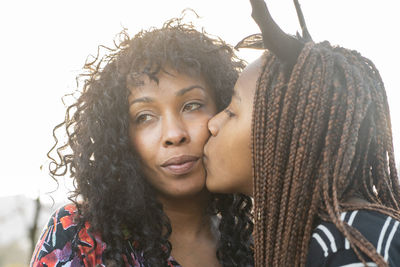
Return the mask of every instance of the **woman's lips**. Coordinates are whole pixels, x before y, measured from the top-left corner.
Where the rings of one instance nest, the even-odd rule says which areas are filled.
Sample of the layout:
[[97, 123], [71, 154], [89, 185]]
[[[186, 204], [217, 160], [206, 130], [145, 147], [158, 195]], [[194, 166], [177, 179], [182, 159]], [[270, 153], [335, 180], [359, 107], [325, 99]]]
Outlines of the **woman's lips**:
[[168, 172], [174, 175], [183, 175], [188, 173], [191, 172], [194, 167], [200, 158], [195, 156], [183, 155], [185, 156], [174, 157], [169, 159], [162, 164], [161, 165], [162, 168]]

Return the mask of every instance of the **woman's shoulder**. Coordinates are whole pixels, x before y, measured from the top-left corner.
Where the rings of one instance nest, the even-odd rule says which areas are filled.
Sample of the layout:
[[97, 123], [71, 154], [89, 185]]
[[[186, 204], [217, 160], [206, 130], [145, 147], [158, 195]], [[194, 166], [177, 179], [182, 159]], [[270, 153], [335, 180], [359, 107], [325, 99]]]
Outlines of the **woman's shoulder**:
[[90, 235], [88, 231], [89, 224], [84, 222], [84, 226], [78, 228], [78, 219], [77, 221], [78, 212], [77, 207], [73, 204], [68, 204], [57, 209], [50, 217], [49, 221], [45, 226], [36, 245], [34, 253], [31, 262], [31, 266], [55, 266], [74, 263], [78, 265], [82, 263], [81, 253], [77, 252], [86, 249], [85, 248], [93, 248], [96, 241], [100, 243], [95, 247], [103, 247], [100, 239], [96, 234]]
[[77, 228], [76, 215], [77, 217], [77, 207], [73, 204], [68, 204], [57, 209], [51, 216], [44, 228], [40, 237], [38, 244], [42, 244], [46, 247], [50, 246], [55, 248], [59, 248], [63, 247], [66, 243], [70, 242], [76, 234]]
[[[73, 204], [69, 204], [59, 208], [51, 215], [49, 220], [44, 228], [37, 244], [31, 260], [31, 267], [35, 267], [76, 266], [105, 266], [103, 259], [104, 250], [106, 249], [106, 244], [102, 239], [100, 233], [92, 230], [88, 221], [78, 221], [78, 208]], [[128, 266], [141, 267], [145, 266], [143, 253], [137, 249], [136, 242], [131, 242], [127, 240], [126, 246], [126, 250], [123, 257]], [[169, 266], [174, 266], [179, 267], [179, 265], [171, 256], [168, 262]]]
[[45, 227], [47, 228], [51, 227], [62, 226], [64, 230], [65, 229], [69, 229], [71, 227], [75, 227], [76, 223], [74, 222], [78, 212], [77, 208], [75, 204], [70, 203], [60, 207], [54, 211]]
[[[359, 231], [376, 249], [379, 254], [383, 256], [388, 263], [400, 262], [400, 230], [399, 226], [400, 222], [391, 217], [375, 211], [363, 210], [353, 210], [355, 211], [343, 212], [340, 219]], [[337, 228], [333, 223], [329, 222], [321, 221], [314, 230], [311, 237], [307, 262], [307, 266], [340, 266], [360, 262], [356, 255], [352, 249], [349, 242]]]

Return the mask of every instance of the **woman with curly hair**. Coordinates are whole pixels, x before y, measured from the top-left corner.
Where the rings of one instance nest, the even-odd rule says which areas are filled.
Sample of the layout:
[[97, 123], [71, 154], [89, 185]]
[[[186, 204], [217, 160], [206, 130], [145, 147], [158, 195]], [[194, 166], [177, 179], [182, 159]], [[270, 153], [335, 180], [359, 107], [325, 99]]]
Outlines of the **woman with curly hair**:
[[253, 266], [253, 260], [250, 238], [252, 231], [252, 224], [250, 215], [251, 198], [241, 195], [212, 195], [205, 188], [205, 172], [202, 161], [203, 147], [209, 136], [207, 125], [209, 118], [224, 108], [230, 99], [233, 86], [244, 64], [234, 56], [232, 49], [223, 42], [195, 30], [192, 25], [182, 24], [179, 18], [168, 22], [162, 28], [143, 31], [131, 38], [124, 34], [121, 42], [105, 56], [87, 64], [83, 89], [75, 103], [68, 107], [64, 122], [54, 128], [65, 127], [68, 138], [68, 144], [54, 147], [61, 161], [53, 160], [52, 177], [62, 176], [69, 172], [74, 181], [75, 189], [70, 199], [74, 203], [64, 206], [55, 212], [39, 240], [31, 262], [31, 266], [228, 266]]
[[[254, 196], [255, 240], [255, 266], [400, 266], [400, 186], [395, 164], [389, 110], [384, 86], [378, 71], [372, 62], [355, 51], [331, 45], [327, 42], [314, 43], [309, 36], [302, 19], [303, 36], [300, 40], [283, 33], [273, 21], [263, 1], [251, 0], [253, 7], [253, 16], [263, 32], [263, 46], [269, 49], [262, 57], [248, 66], [240, 76], [235, 86], [232, 100], [228, 107], [209, 121], [209, 128], [212, 135], [205, 147], [205, 163], [207, 171], [207, 187], [211, 192], [242, 193]], [[258, 39], [253, 37], [243, 41], [240, 45], [253, 46]], [[226, 154], [229, 158], [219, 156]]]

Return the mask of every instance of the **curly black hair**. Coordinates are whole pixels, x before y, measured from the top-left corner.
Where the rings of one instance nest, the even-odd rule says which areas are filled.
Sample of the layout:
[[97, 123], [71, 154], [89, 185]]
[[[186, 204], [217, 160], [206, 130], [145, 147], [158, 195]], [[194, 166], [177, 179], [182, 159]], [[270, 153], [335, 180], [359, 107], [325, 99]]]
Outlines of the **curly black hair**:
[[[81, 225], [89, 221], [92, 230], [100, 233], [107, 246], [102, 260], [111, 266], [124, 266], [123, 254], [126, 249], [126, 229], [129, 229], [129, 240], [139, 245], [148, 266], [165, 266], [172, 249], [168, 239], [172, 230], [169, 220], [155, 196], [155, 191], [142, 174], [139, 167], [139, 156], [133, 151], [129, 135], [129, 115], [127, 82], [133, 82], [136, 75], [145, 74], [154, 80], [156, 74], [165, 66], [187, 75], [201, 75], [215, 93], [217, 106], [220, 111], [229, 103], [238, 74], [245, 65], [234, 54], [232, 48], [218, 38], [210, 37], [207, 33], [197, 31], [192, 24], [185, 24], [179, 19], [173, 19], [164, 24], [162, 28], [143, 31], [130, 38], [125, 30], [119, 35], [120, 39], [115, 44], [115, 48], [106, 48], [107, 52], [104, 56], [97, 55], [94, 59], [86, 62], [83, 74], [79, 76], [83, 81], [78, 97], [74, 103], [67, 108], [65, 120], [54, 128], [53, 133], [56, 142], [48, 155], [52, 161], [50, 165], [51, 176], [55, 179], [68, 173], [73, 178], [75, 187], [69, 198], [78, 208], [77, 222]], [[220, 239], [217, 251], [217, 257], [223, 266], [253, 266], [253, 257], [251, 237], [253, 227], [251, 209], [252, 203], [250, 198], [242, 195], [213, 195], [210, 201], [210, 213], [220, 217]], [[65, 129], [68, 139], [67, 144], [59, 144], [56, 134], [59, 128]], [[50, 156], [54, 152], [58, 154], [57, 160]]]

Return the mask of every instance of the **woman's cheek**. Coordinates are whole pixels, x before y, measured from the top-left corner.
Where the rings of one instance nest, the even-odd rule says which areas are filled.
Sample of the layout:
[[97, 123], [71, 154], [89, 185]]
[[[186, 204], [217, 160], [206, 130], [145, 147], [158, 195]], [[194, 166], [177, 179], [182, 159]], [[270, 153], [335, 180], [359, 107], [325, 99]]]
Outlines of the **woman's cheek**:
[[130, 132], [130, 136], [132, 144], [134, 149], [139, 155], [142, 159], [148, 159], [150, 155], [147, 155], [151, 152], [156, 153], [154, 152], [158, 151], [157, 146], [159, 138], [159, 133], [154, 128], [150, 127], [131, 127]]

